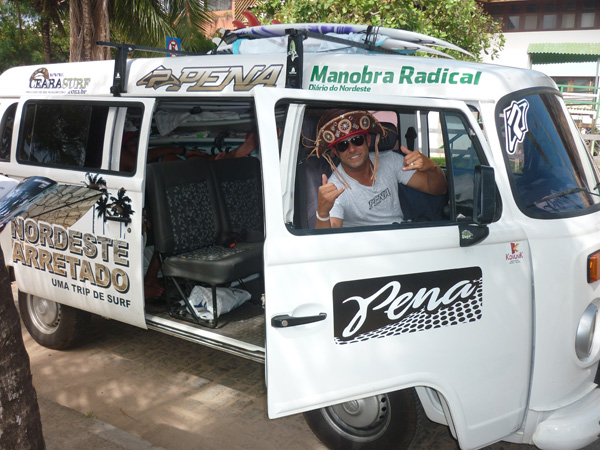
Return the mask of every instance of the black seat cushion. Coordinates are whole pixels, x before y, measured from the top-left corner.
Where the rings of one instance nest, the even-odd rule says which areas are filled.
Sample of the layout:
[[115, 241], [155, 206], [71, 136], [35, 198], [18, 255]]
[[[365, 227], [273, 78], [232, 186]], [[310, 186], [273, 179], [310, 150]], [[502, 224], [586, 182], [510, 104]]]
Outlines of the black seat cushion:
[[263, 259], [263, 243], [240, 243], [231, 248], [222, 246], [210, 246], [167, 258], [163, 263], [162, 269], [164, 276], [183, 278], [213, 284], [223, 284], [262, 271]]
[[215, 177], [217, 192], [220, 198], [223, 228], [220, 238], [221, 243], [242, 242], [259, 242], [264, 240], [263, 198], [260, 165], [260, 161], [253, 157], [231, 159], [216, 160], [211, 164]]
[[208, 161], [197, 159], [195, 160], [154, 163], [147, 166], [147, 192], [151, 215], [151, 223], [156, 250], [165, 255], [172, 255], [182, 253], [216, 244], [219, 231], [221, 227], [217, 196], [212, 174]]

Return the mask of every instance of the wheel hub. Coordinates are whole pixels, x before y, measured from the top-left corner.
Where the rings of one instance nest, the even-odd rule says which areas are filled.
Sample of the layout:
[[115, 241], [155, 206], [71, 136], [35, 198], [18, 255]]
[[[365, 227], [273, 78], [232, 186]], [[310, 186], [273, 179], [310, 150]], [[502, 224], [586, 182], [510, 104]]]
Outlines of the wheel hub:
[[366, 428], [371, 426], [377, 422], [381, 412], [379, 402], [377, 397], [370, 397], [365, 399], [349, 401], [332, 407], [335, 411], [340, 419], [350, 426], [357, 428]]
[[59, 304], [37, 296], [29, 296], [28, 299], [29, 305], [29, 309], [31, 312], [31, 318], [37, 328], [44, 333], [50, 334], [54, 332], [60, 323], [61, 313]]
[[387, 395], [379, 395], [357, 400], [354, 400], [326, 408], [326, 418], [341, 434], [354, 441], [371, 441], [376, 439], [386, 431], [390, 421], [390, 414]]

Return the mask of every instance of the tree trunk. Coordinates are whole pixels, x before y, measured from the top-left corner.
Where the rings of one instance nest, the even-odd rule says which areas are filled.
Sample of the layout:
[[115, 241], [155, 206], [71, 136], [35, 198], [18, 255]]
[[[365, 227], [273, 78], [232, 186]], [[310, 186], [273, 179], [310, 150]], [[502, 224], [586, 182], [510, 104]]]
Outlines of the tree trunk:
[[32, 383], [29, 358], [23, 342], [19, 317], [12, 295], [9, 275], [5, 267], [3, 254], [0, 249], [0, 448], [15, 450], [36, 449], [45, 449], [39, 408], [36, 393]]
[[92, 56], [94, 60], [102, 60], [111, 59], [111, 52], [109, 47], [102, 47], [95, 45], [95, 41], [101, 41], [110, 42], [110, 26], [108, 0], [96, 0], [93, 15], [94, 31], [95, 29], [94, 38], [93, 52]]
[[80, 0], [81, 8], [81, 13], [82, 17], [81, 21], [83, 42], [82, 57], [81, 61], [91, 61], [92, 59], [93, 33], [94, 35], [93, 24], [91, 0]]
[[15, 0], [14, 2], [16, 6], [18, 18], [19, 26], [19, 32], [20, 42], [23, 42], [24, 38], [23, 36], [22, 17], [19, 1]]
[[69, 5], [70, 21], [70, 62], [82, 61], [82, 30], [83, 32], [81, 21], [81, 6], [79, 0], [71, 0]]
[[105, 47], [98, 47], [95, 41], [109, 41], [110, 37], [110, 29], [108, 7], [109, 9], [108, 0], [72, 0], [69, 2], [70, 12], [70, 61], [86, 61], [106, 59], [110, 59], [110, 49]]
[[41, 29], [43, 44], [43, 48], [45, 63], [51, 63], [51, 51], [50, 28], [50, 20], [46, 17], [41, 18]]

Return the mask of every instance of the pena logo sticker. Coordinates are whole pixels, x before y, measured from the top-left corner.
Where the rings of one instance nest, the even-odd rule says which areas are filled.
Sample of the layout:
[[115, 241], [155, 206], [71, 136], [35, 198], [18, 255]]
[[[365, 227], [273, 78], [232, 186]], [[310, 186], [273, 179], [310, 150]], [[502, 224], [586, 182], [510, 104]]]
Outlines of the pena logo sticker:
[[334, 339], [337, 344], [347, 344], [452, 326], [477, 321], [482, 318], [483, 286], [482, 270], [479, 266], [439, 271], [409, 274], [378, 278], [348, 281], [336, 284], [333, 290], [334, 322]]
[[503, 109], [504, 115], [506, 142], [506, 150], [509, 155], [516, 153], [517, 144], [522, 143], [528, 130], [527, 117], [529, 105], [526, 99], [518, 102], [512, 101], [509, 107]]

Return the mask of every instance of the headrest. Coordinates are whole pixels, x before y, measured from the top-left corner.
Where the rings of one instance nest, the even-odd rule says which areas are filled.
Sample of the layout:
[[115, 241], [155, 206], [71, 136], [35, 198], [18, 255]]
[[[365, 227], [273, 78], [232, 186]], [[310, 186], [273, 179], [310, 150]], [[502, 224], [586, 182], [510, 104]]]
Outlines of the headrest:
[[[381, 125], [385, 132], [385, 134], [381, 136], [379, 143], [379, 151], [384, 151], [391, 150], [395, 148], [398, 142], [398, 138], [397, 129], [396, 125], [390, 122], [380, 122]], [[370, 152], [375, 150], [375, 139], [371, 139], [371, 143], [369, 149]]]

